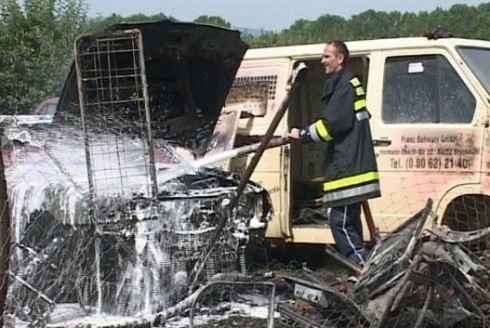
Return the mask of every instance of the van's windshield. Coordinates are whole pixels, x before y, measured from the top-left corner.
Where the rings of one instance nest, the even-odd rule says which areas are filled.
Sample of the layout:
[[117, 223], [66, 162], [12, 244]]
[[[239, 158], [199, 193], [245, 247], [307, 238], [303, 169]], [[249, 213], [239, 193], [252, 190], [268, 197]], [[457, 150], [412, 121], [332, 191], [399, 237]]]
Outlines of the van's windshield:
[[466, 63], [470, 68], [482, 84], [486, 90], [489, 95], [490, 93], [490, 48], [466, 47], [459, 47], [458, 50], [460, 54], [463, 58]]

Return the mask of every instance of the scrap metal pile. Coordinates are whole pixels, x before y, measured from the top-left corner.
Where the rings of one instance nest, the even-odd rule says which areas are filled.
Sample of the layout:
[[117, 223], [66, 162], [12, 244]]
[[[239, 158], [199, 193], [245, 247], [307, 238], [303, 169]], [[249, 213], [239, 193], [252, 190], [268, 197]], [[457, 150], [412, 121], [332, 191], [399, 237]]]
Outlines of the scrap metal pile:
[[375, 246], [367, 264], [353, 286], [345, 281], [327, 282], [309, 273], [305, 279], [290, 277], [285, 278], [294, 286], [292, 301], [278, 305], [284, 324], [289, 327], [459, 327], [490, 327], [490, 269], [482, 258], [470, 248], [477, 241], [484, 241], [490, 234], [490, 229], [467, 232], [455, 232], [445, 226], [435, 227], [425, 231], [424, 226], [431, 210], [431, 200], [426, 208], [411, 218], [394, 232], [383, 239]]

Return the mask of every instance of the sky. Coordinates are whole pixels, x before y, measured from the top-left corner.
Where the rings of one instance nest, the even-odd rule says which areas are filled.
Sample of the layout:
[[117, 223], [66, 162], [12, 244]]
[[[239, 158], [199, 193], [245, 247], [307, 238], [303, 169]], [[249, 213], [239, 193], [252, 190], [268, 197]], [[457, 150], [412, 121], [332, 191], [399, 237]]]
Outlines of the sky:
[[273, 31], [279, 31], [288, 27], [299, 19], [315, 20], [320, 16], [327, 14], [338, 15], [346, 18], [370, 9], [378, 11], [392, 11], [409, 12], [432, 11], [439, 7], [443, 9], [448, 9], [455, 4], [463, 4], [472, 6], [487, 2], [478, 0], [354, 0], [329, 1], [325, 0], [194, 0], [124, 0], [120, 1], [100, 0], [85, 0], [89, 7], [89, 16], [94, 17], [99, 15], [108, 16], [114, 13], [124, 16], [141, 13], [147, 15], [152, 15], [160, 13], [172, 16], [181, 21], [191, 21], [202, 15], [219, 16], [231, 23], [232, 27], [241, 28], [261, 29]]

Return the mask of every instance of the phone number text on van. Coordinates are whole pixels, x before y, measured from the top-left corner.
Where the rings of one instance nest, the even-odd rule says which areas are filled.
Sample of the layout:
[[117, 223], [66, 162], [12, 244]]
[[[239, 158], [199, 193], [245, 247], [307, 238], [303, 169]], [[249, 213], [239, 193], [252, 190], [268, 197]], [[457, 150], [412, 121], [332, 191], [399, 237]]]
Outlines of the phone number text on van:
[[395, 169], [403, 170], [401, 169], [412, 170], [422, 170], [426, 169], [431, 170], [452, 170], [456, 169], [461, 170], [465, 170], [470, 169], [473, 164], [471, 158], [461, 157], [409, 157], [404, 159], [398, 158], [390, 158], [390, 168]]

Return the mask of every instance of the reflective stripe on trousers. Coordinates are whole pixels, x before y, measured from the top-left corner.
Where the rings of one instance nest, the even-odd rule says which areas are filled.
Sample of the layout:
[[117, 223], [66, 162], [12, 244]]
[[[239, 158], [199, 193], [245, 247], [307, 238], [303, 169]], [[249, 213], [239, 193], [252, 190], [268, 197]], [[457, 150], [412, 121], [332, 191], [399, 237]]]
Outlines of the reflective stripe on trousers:
[[362, 237], [362, 226], [360, 218], [361, 208], [361, 203], [330, 208], [330, 226], [336, 245], [338, 251], [346, 257], [359, 264], [364, 265], [366, 258], [366, 253]]

